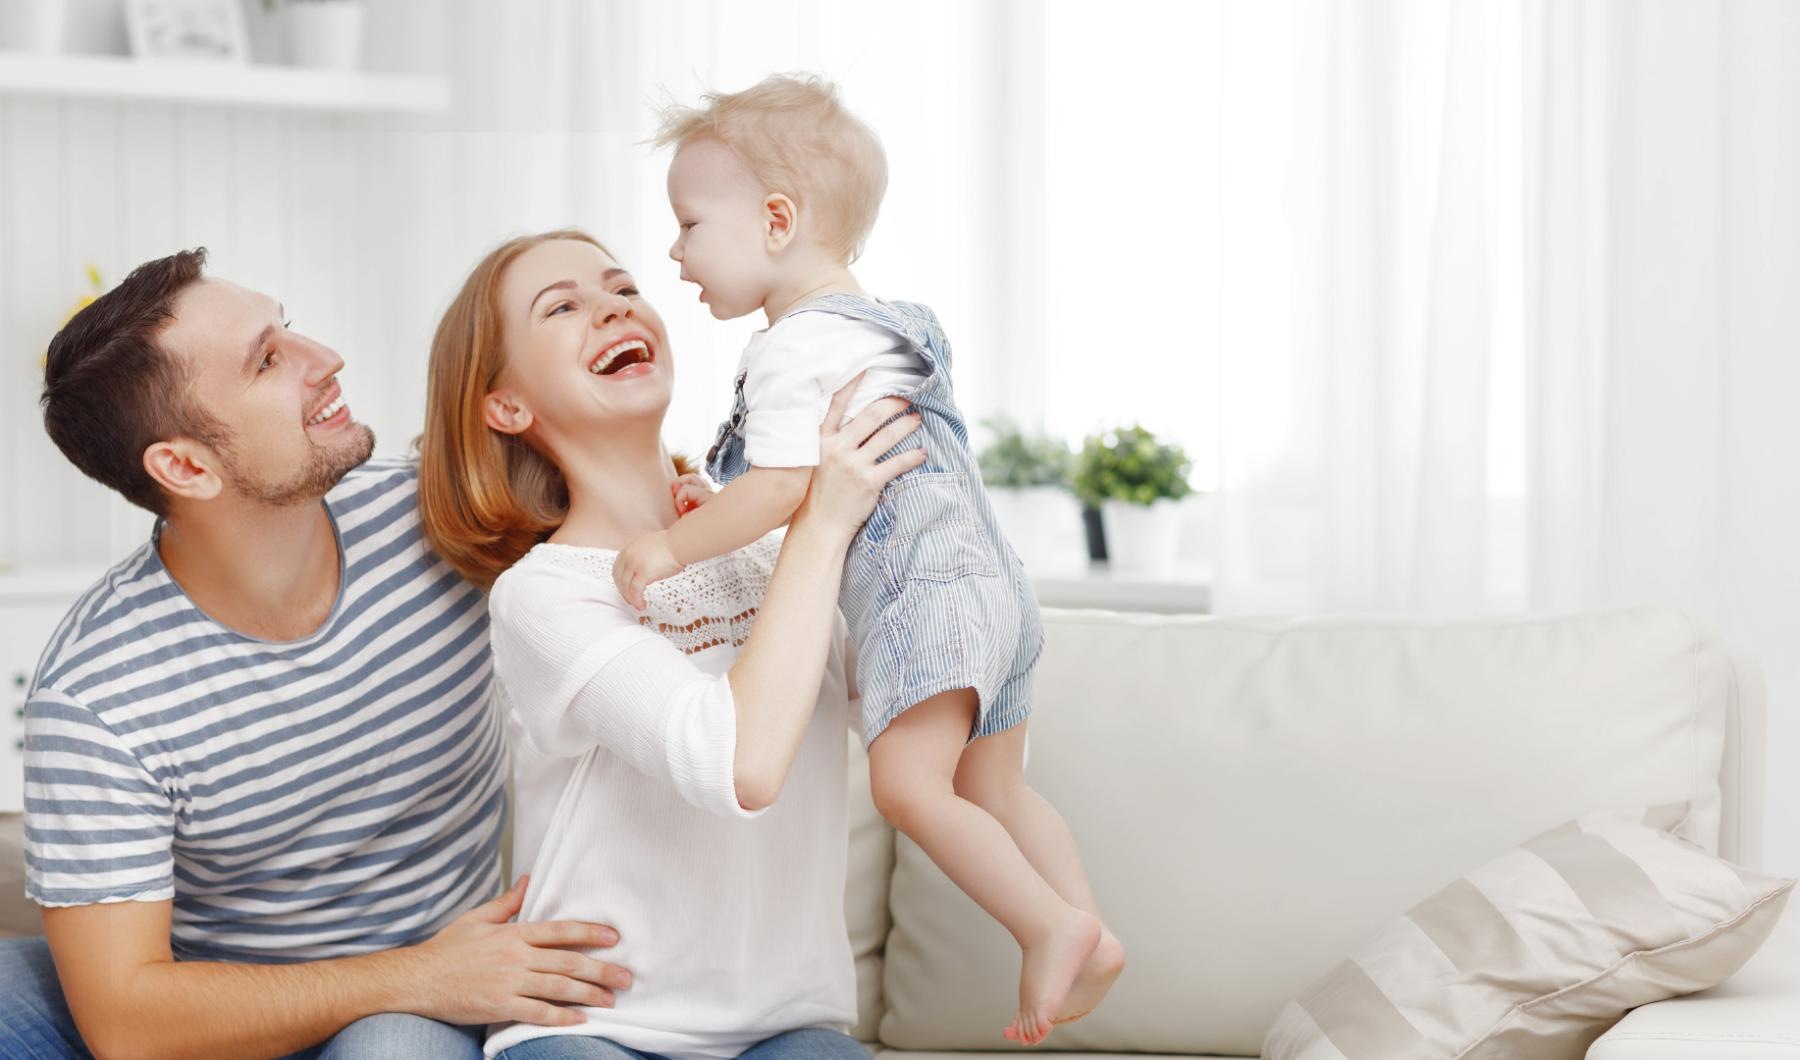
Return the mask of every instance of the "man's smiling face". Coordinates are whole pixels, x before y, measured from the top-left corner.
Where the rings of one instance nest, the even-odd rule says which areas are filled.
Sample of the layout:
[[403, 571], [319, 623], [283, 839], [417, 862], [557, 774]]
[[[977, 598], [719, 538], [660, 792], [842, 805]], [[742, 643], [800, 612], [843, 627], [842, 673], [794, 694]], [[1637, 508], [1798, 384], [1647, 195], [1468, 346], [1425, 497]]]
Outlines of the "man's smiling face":
[[335, 351], [288, 328], [278, 301], [221, 279], [205, 277], [187, 287], [176, 297], [174, 319], [158, 334], [158, 345], [188, 368], [194, 404], [213, 420], [222, 433], [212, 448], [218, 455], [226, 491], [272, 505], [284, 505], [323, 496], [343, 475], [369, 458], [375, 445], [372, 430], [354, 420], [336, 378], [344, 362]]

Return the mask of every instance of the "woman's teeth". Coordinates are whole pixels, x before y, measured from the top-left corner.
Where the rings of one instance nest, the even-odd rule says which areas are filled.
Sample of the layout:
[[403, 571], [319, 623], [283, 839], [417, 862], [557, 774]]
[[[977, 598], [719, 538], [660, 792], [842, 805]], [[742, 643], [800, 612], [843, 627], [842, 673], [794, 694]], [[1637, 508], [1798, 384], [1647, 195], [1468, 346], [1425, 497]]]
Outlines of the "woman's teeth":
[[629, 339], [614, 345], [601, 353], [590, 366], [590, 373], [604, 375], [630, 364], [649, 360], [648, 345], [641, 339]]
[[344, 396], [340, 395], [304, 423], [308, 427], [320, 424], [333, 416], [345, 406]]

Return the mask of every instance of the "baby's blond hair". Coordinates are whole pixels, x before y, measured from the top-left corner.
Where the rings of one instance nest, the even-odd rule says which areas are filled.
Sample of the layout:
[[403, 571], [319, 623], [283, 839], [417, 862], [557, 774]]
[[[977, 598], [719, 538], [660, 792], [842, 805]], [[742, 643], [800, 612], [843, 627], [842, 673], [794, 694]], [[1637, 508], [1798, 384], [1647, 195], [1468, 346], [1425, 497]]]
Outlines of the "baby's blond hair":
[[700, 137], [714, 137], [735, 152], [767, 190], [787, 195], [820, 226], [815, 237], [847, 262], [856, 260], [873, 226], [887, 185], [886, 156], [876, 135], [840, 103], [837, 86], [814, 75], [773, 75], [738, 93], [705, 93], [698, 108], [671, 104], [663, 109], [654, 145], [680, 147]]

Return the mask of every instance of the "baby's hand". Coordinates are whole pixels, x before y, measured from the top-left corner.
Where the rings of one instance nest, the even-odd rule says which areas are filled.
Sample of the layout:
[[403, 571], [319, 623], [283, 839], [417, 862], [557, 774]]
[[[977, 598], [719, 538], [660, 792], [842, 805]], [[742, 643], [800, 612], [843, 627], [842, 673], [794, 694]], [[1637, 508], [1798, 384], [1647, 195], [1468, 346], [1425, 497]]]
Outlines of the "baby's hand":
[[704, 477], [695, 473], [679, 476], [672, 485], [672, 489], [677, 515], [680, 516], [688, 514], [712, 498], [714, 492]]
[[644, 590], [648, 585], [679, 572], [684, 567], [671, 554], [667, 531], [659, 531], [639, 537], [621, 551], [613, 565], [615, 583], [620, 593], [635, 609], [645, 610]]

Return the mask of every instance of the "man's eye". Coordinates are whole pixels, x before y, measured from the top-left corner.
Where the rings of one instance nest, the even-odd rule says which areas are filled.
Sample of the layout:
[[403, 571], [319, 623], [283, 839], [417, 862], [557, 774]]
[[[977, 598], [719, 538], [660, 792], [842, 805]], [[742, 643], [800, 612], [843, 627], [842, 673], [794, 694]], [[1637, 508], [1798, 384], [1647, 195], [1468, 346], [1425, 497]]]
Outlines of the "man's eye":
[[272, 367], [275, 357], [275, 353], [271, 350], [264, 357], [258, 369], [259, 373], [267, 370]]

